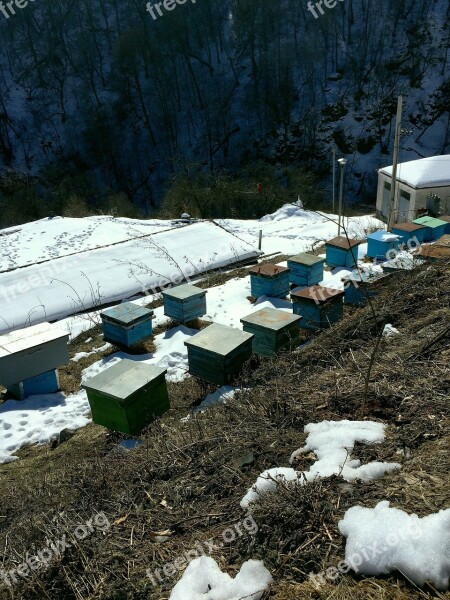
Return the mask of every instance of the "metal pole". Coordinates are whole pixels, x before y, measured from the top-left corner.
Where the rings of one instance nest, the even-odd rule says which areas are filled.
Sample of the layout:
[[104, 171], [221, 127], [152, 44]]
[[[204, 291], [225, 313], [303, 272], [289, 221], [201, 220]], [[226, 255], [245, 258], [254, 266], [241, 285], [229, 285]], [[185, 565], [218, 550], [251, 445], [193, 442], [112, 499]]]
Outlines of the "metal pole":
[[340, 179], [339, 202], [338, 225], [338, 236], [340, 236], [341, 228], [341, 217], [342, 219], [342, 225], [343, 223], [342, 209], [343, 199], [343, 191], [344, 175], [344, 171], [347, 160], [344, 158], [338, 159], [341, 169], [340, 175]]
[[259, 236], [258, 249], [261, 250], [262, 248], [262, 234], [263, 234], [262, 230], [259, 230]]
[[333, 179], [332, 200], [332, 213], [334, 216], [335, 212], [335, 173], [336, 153], [336, 149], [337, 148], [333, 147], [333, 158], [332, 171]]
[[397, 185], [397, 169], [400, 141], [402, 116], [403, 98], [400, 94], [398, 99], [395, 134], [393, 165], [390, 200], [390, 210], [388, 222], [388, 231], [390, 231], [395, 222], [395, 215], [398, 210]]

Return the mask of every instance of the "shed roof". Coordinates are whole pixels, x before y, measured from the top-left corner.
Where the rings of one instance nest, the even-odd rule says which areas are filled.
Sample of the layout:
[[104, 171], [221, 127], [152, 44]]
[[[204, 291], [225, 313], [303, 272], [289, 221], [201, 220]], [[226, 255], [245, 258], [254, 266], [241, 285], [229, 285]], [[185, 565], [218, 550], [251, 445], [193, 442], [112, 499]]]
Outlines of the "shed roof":
[[[429, 188], [450, 186], [450, 155], [441, 155], [400, 163], [397, 168], [397, 180], [415, 189], [420, 189]], [[378, 172], [392, 177], [393, 166], [388, 166], [379, 170]]]
[[10, 332], [0, 337], [0, 358], [26, 350], [47, 343], [54, 341], [61, 338], [69, 338], [69, 333], [55, 325], [48, 323], [42, 323], [26, 328]]
[[271, 264], [265, 264], [261, 265], [257, 265], [249, 269], [249, 273], [256, 274], [263, 276], [271, 277], [283, 272], [289, 272], [288, 268], [277, 265]]
[[432, 228], [433, 229], [447, 224], [446, 222], [440, 219], [428, 216], [424, 216], [414, 220], [414, 223], [423, 225], [426, 227]]
[[412, 232], [420, 230], [425, 229], [425, 225], [423, 225], [416, 223], [410, 222], [406, 222], [404, 223], [397, 223], [393, 225], [392, 230], [396, 229], [401, 231]]
[[182, 285], [172, 288], [167, 289], [162, 292], [164, 296], [170, 297], [179, 300], [185, 300], [191, 297], [202, 294], [203, 295], [207, 293], [207, 290], [198, 287], [190, 284], [182, 284]]
[[324, 287], [319, 285], [315, 285], [304, 289], [303, 290], [291, 292], [291, 297], [296, 297], [301, 298], [319, 303], [324, 302], [332, 298], [343, 296], [346, 291]]
[[226, 356], [236, 349], [243, 343], [253, 338], [253, 335], [231, 327], [214, 323], [184, 342], [187, 347], [191, 346], [200, 348], [221, 356]]
[[273, 308], [267, 307], [244, 317], [239, 320], [243, 323], [246, 323], [277, 331], [297, 321], [301, 320], [301, 316], [292, 313], [279, 310]]
[[348, 238], [344, 236], [338, 236], [326, 242], [326, 245], [332, 246], [347, 250], [354, 247], [359, 245], [361, 242], [361, 240], [351, 239], [353, 238]]
[[83, 388], [96, 391], [117, 399], [123, 400], [144, 387], [150, 382], [156, 379], [167, 372], [167, 369], [162, 368], [155, 365], [146, 364], [127, 359], [123, 359], [111, 367], [103, 371], [82, 385]]
[[142, 307], [130, 302], [126, 302], [114, 307], [102, 311], [101, 316], [122, 324], [127, 325], [137, 320], [145, 317], [149, 317], [153, 314], [153, 310]]
[[308, 266], [312, 266], [317, 264], [324, 263], [326, 259], [316, 255], [305, 253], [301, 253], [297, 255], [289, 258], [287, 262], [294, 262], [303, 265]]

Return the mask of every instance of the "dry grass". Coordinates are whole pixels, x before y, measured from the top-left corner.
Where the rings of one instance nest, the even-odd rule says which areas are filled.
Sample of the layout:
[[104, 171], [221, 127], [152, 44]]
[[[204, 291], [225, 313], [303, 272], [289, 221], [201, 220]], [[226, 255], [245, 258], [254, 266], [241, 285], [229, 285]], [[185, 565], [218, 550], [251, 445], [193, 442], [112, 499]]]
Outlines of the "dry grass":
[[29, 449], [22, 452], [23, 460], [0, 467], [0, 548], [4, 548], [4, 568], [15, 568], [27, 551], [31, 554], [45, 545], [45, 537], [57, 539], [102, 510], [113, 524], [106, 533], [97, 532], [70, 548], [52, 567], [4, 592], [3, 598], [27, 599], [58, 598], [82, 600], [167, 599], [178, 576], [166, 578], [161, 585], [154, 588], [144, 572], [160, 568], [200, 542], [212, 538], [219, 541], [224, 530], [244, 517], [238, 502], [262, 470], [275, 466], [287, 466], [290, 453], [304, 443], [304, 424], [325, 419], [355, 418], [360, 417], [367, 367], [380, 330], [388, 321], [400, 330], [400, 335], [381, 341], [368, 386], [366, 417], [383, 421], [389, 425], [386, 443], [369, 447], [358, 445], [354, 454], [364, 460], [394, 460], [403, 463], [402, 470], [369, 484], [348, 484], [336, 477], [299, 488], [281, 487], [276, 495], [266, 495], [252, 512], [259, 528], [256, 536], [245, 535], [213, 552], [214, 558], [232, 574], [248, 558], [262, 558], [274, 576], [274, 585], [265, 598], [287, 600], [332, 598], [366, 600], [440, 597], [450, 599], [450, 594], [436, 595], [431, 588], [420, 591], [399, 575], [377, 578], [345, 576], [316, 590], [307, 575], [337, 564], [344, 556], [344, 542], [336, 525], [349, 507], [358, 504], [372, 507], [383, 498], [402, 509], [424, 515], [450, 506], [450, 459], [449, 372], [450, 339], [446, 335], [437, 343], [429, 345], [447, 326], [450, 313], [448, 295], [450, 272], [446, 267], [434, 266], [390, 278], [375, 304], [376, 319], [369, 309], [347, 310], [345, 318], [299, 351], [280, 355], [277, 359], [252, 358], [236, 384], [248, 389], [231, 401], [181, 422], [212, 388], [192, 378], [169, 386], [173, 405], [169, 413], [142, 433], [143, 446], [126, 455], [111, 451], [123, 437], [90, 425], [56, 448]]

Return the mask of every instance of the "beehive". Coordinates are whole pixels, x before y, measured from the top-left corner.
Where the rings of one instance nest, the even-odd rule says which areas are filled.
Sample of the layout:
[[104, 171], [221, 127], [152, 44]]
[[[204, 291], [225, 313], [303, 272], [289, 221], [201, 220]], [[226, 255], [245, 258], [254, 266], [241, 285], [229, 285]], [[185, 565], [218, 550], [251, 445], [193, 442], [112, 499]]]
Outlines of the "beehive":
[[306, 253], [302, 253], [290, 258], [287, 262], [290, 272], [289, 279], [290, 283], [296, 286], [311, 286], [320, 283], [323, 279], [323, 266], [325, 262], [325, 258]]
[[329, 327], [335, 322], [341, 319], [343, 315], [343, 305], [344, 291], [327, 288], [319, 285], [317, 285], [299, 291], [291, 292], [291, 297], [293, 304], [293, 313], [303, 317], [299, 325], [303, 328], [316, 330]]
[[124, 347], [131, 348], [149, 339], [152, 335], [152, 323], [153, 311], [135, 304], [131, 302], [127, 302], [106, 310], [101, 313], [104, 337], [105, 341]]
[[188, 284], [185, 284], [169, 289], [163, 292], [164, 310], [164, 314], [180, 323], [186, 323], [206, 314], [206, 296], [207, 290]]
[[409, 240], [416, 238], [419, 243], [423, 243], [425, 241], [426, 227], [422, 225], [415, 223], [407, 222], [405, 223], [396, 223], [392, 228], [392, 233], [400, 237], [399, 243], [408, 244]]
[[216, 384], [223, 385], [229, 383], [240, 371], [244, 362], [252, 355], [252, 345], [253, 335], [230, 327], [214, 323], [184, 342], [188, 350], [189, 373]]
[[165, 377], [167, 370], [159, 367], [124, 359], [97, 375], [82, 386], [87, 392], [94, 422], [111, 430], [133, 435], [137, 434], [157, 417], [169, 410], [170, 405]]
[[360, 306], [364, 306], [367, 302], [367, 298], [375, 297], [379, 292], [380, 287], [386, 282], [386, 278], [390, 275], [382, 272], [375, 271], [373, 272], [369, 272], [355, 273], [343, 278], [345, 290], [345, 303]]
[[249, 269], [251, 284], [251, 294], [255, 299], [265, 295], [270, 297], [281, 298], [285, 298], [289, 292], [290, 287], [289, 278], [290, 273], [288, 268], [270, 264], [256, 266]]
[[8, 392], [18, 399], [22, 400], [30, 396], [36, 395], [51, 394], [56, 392], [60, 389], [58, 372], [56, 369], [33, 377], [12, 385], [8, 386]]
[[368, 244], [367, 255], [370, 258], [380, 260], [386, 260], [392, 257], [388, 254], [392, 250], [396, 250], [401, 243], [400, 239], [396, 234], [390, 233], [384, 230], [379, 230], [368, 235], [367, 240]]
[[353, 239], [342, 236], [339, 236], [326, 242], [326, 262], [328, 266], [335, 267], [344, 267], [353, 268], [358, 260], [358, 248], [361, 242], [360, 240]]
[[443, 236], [446, 232], [447, 223], [445, 221], [435, 218], [428, 216], [415, 219], [413, 223], [425, 226], [426, 228], [424, 239], [424, 241], [433, 241], [438, 239]]
[[299, 345], [300, 322], [301, 316], [270, 308], [265, 308], [240, 319], [244, 331], [254, 335], [252, 346], [253, 352], [266, 356], [273, 356], [277, 354], [279, 350], [288, 347], [294, 347]]
[[[30, 391], [34, 393], [36, 381], [32, 380], [37, 377], [48, 373], [52, 373], [60, 366], [69, 362], [68, 345], [69, 333], [55, 325], [43, 323], [6, 334], [0, 337], [0, 383], [5, 387], [22, 395]], [[40, 378], [39, 393], [54, 393], [54, 374]], [[23, 392], [18, 392], [21, 386]], [[45, 381], [49, 385], [46, 388]]]

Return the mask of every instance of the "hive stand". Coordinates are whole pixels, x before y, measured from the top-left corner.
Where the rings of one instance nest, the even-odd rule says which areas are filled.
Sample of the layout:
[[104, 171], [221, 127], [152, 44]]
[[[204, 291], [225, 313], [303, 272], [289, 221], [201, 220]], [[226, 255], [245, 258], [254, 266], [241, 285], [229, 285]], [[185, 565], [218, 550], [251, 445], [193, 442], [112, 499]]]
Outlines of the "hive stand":
[[170, 405], [165, 377], [167, 370], [156, 366], [137, 362], [128, 359], [124, 359], [94, 377], [82, 385], [87, 392], [94, 422], [111, 430], [133, 435], [137, 434], [157, 417], [169, 410]]
[[152, 337], [152, 326], [153, 310], [141, 307], [131, 302], [127, 302], [101, 312], [101, 316], [103, 328], [104, 340], [113, 344], [123, 347], [132, 348], [144, 342]]
[[68, 344], [69, 332], [47, 322], [36, 325], [0, 336], [0, 383], [19, 399], [23, 399], [30, 395], [52, 393], [56, 392], [59, 388], [57, 368], [69, 362]]
[[282, 349], [288, 347], [292, 348], [299, 345], [300, 341], [299, 337], [301, 316], [271, 308], [265, 308], [240, 319], [243, 324], [243, 331], [254, 335], [252, 347], [254, 353], [266, 356], [275, 356]]
[[254, 335], [226, 326], [214, 323], [184, 342], [188, 349], [189, 372], [193, 375], [219, 385], [224, 385], [230, 382], [240, 371], [244, 362], [252, 356], [252, 342]]
[[303, 317], [300, 323], [301, 328], [311, 329], [315, 331], [329, 327], [335, 322], [339, 320], [343, 317], [343, 305], [344, 291], [332, 289], [317, 285], [299, 291], [291, 292], [291, 297], [293, 304], [293, 313]]
[[448, 223], [446, 221], [428, 216], [425, 216], [412, 221], [416, 224], [425, 226], [426, 228], [424, 241], [434, 241], [445, 235]]
[[353, 239], [342, 236], [339, 236], [326, 242], [326, 262], [329, 267], [343, 267], [352, 268], [355, 266], [358, 259], [358, 248], [361, 242], [360, 240]]
[[399, 243], [408, 244], [409, 240], [416, 238], [419, 244], [425, 242], [426, 226], [414, 223], [408, 222], [406, 223], [396, 223], [392, 228], [392, 233], [400, 237]]
[[285, 298], [288, 294], [290, 289], [289, 276], [290, 272], [288, 268], [271, 264], [266, 264], [253, 267], [249, 269], [251, 285], [251, 297], [258, 298], [265, 295], [266, 296], [277, 298]]
[[163, 291], [164, 310], [164, 314], [178, 322], [184, 324], [205, 315], [207, 311], [206, 302], [206, 296], [207, 290], [188, 284], [185, 284]]
[[287, 262], [290, 273], [289, 282], [290, 280], [291, 285], [307, 287], [318, 284], [323, 280], [323, 275], [325, 259], [315, 255], [306, 253], [302, 253], [290, 258]]

